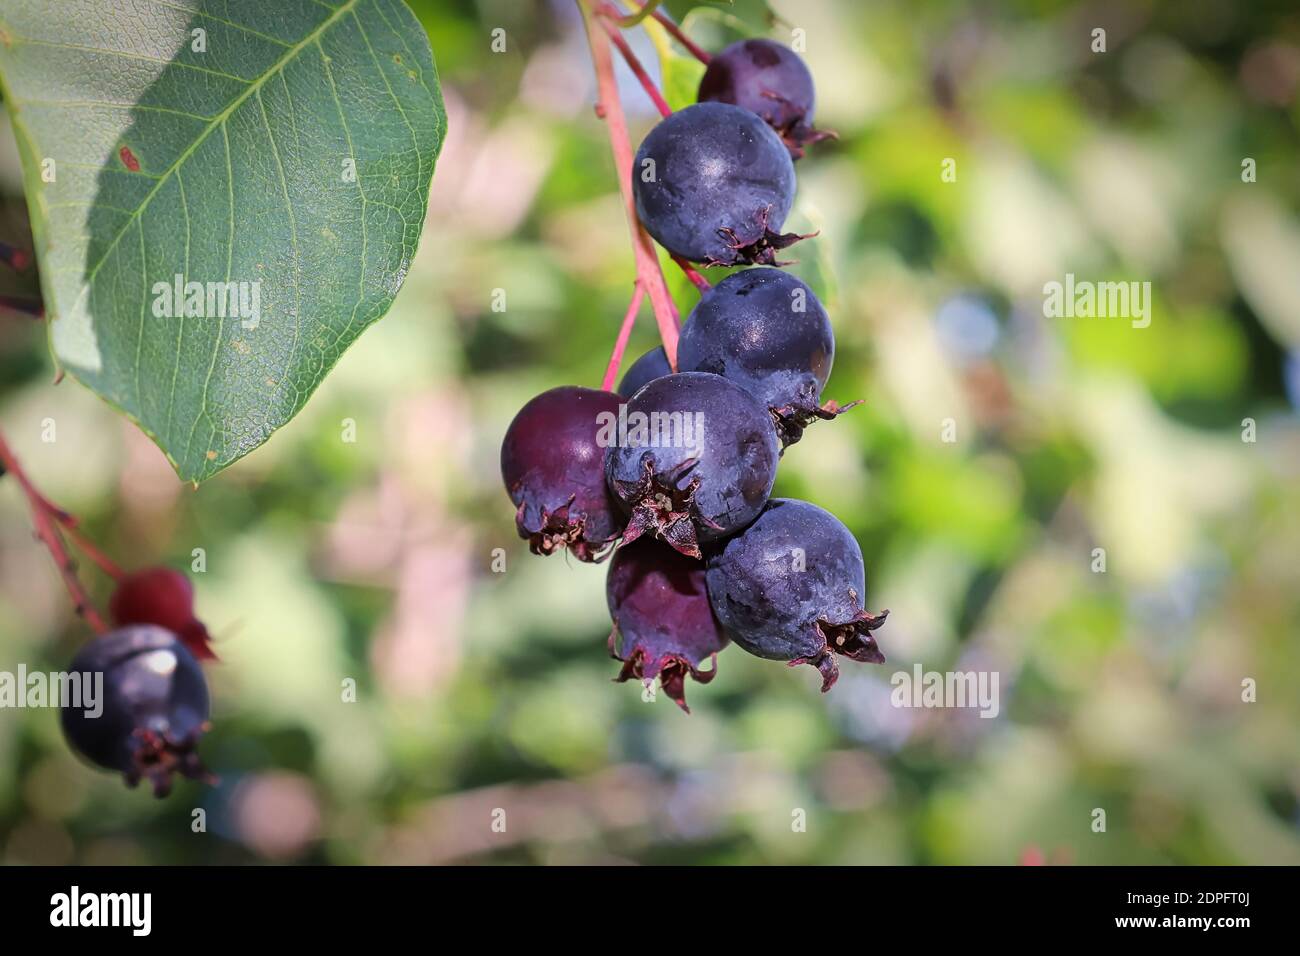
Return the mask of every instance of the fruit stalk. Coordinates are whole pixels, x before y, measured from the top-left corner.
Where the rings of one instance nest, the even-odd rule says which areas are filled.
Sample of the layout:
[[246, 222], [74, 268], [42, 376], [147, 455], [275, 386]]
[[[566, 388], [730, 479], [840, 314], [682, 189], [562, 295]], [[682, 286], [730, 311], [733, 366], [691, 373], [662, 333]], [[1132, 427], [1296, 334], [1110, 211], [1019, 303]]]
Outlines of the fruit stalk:
[[649, 2], [642, 4], [640, 10], [628, 15], [616, 14], [615, 22], [619, 28], [625, 29], [637, 26], [648, 16], [656, 12], [661, 0], [649, 0]]
[[650, 15], [697, 60], [706, 65], [710, 62], [711, 56], [692, 41], [670, 16], [657, 8], [657, 0], [642, 4], [636, 16], [643, 16], [649, 8]]
[[712, 290], [712, 284], [688, 262], [675, 254], [672, 257], [673, 261], [679, 266], [685, 275], [696, 287], [702, 294]]
[[36, 489], [26, 475], [2, 434], [0, 434], [0, 462], [19, 484], [29, 502], [35, 534], [49, 551], [61, 574], [76, 611], [97, 634], [107, 633], [108, 628], [76, 574], [76, 563], [68, 552], [58, 527], [60, 514], [71, 520], [71, 516], [50, 504]]
[[[601, 17], [601, 25], [661, 115], [665, 117], [671, 114], [672, 110], [651, 77], [647, 73], [636, 55], [611, 20], [615, 14], [609, 11], [608, 16]], [[601, 10], [610, 11], [607, 6]]]
[[634, 285], [634, 292], [624, 318], [602, 382], [601, 390], [609, 392], [614, 389], [622, 359], [626, 349], [634, 323], [644, 297], [644, 290], [639, 280]]
[[650, 301], [669, 363], [675, 369], [679, 328], [677, 312], [659, 264], [654, 243], [638, 218], [631, 186], [633, 155], [615, 79], [609, 39], [603, 30], [593, 22], [594, 15], [582, 1], [578, 0], [586, 27], [598, 87], [598, 114], [605, 120], [630, 230], [638, 279]]

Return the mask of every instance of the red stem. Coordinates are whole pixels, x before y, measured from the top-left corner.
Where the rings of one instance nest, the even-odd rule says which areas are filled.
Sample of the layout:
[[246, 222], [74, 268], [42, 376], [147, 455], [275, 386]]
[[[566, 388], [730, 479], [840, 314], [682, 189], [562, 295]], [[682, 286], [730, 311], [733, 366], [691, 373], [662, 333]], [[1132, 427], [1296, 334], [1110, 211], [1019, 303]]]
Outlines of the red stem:
[[[662, 116], [666, 117], [672, 114], [672, 110], [651, 78], [645, 70], [637, 57], [621, 34], [607, 17], [601, 17], [600, 22], [605, 31]], [[613, 8], [603, 7], [601, 9], [608, 12]], [[608, 16], [614, 16], [611, 11]]]
[[602, 382], [602, 391], [612, 391], [615, 383], [624, 353], [644, 296], [644, 291], [639, 280], [635, 284], [632, 298], [624, 318]]
[[633, 159], [626, 122], [618, 95], [608, 36], [592, 22], [592, 13], [578, 0], [585, 21], [598, 87], [597, 114], [605, 119], [618, 179], [630, 232], [638, 280], [650, 300], [666, 355], [672, 368], [676, 369], [676, 354], [679, 329], [677, 311], [667, 287], [653, 241], [640, 222], [636, 212], [631, 183]]
[[92, 629], [100, 635], [109, 629], [76, 575], [76, 564], [68, 552], [56, 524], [60, 520], [59, 515], [71, 516], [52, 506], [33, 486], [2, 435], [0, 435], [0, 462], [8, 473], [18, 482], [30, 505], [35, 533], [49, 551], [60, 572], [78, 615], [84, 618]]
[[120, 581], [125, 575], [121, 568], [103, 553], [79, 531], [79, 520], [71, 513], [53, 503], [40, 492], [30, 485], [33, 504], [43, 509], [62, 529], [75, 546], [114, 580]]
[[712, 289], [712, 284], [698, 271], [688, 262], [675, 254], [671, 256], [673, 260], [681, 269], [685, 275], [697, 288], [702, 295]]
[[62, 517], [54, 515], [55, 519], [62, 525], [64, 532], [74, 545], [105, 573], [115, 581], [121, 581], [125, 576], [122, 569], [83, 535], [77, 527], [78, 522], [75, 518], [65, 512], [61, 512]]
[[711, 55], [695, 44], [667, 14], [660, 10], [656, 10], [650, 15], [665, 28], [664, 29], [698, 60], [707, 66], [711, 59]]

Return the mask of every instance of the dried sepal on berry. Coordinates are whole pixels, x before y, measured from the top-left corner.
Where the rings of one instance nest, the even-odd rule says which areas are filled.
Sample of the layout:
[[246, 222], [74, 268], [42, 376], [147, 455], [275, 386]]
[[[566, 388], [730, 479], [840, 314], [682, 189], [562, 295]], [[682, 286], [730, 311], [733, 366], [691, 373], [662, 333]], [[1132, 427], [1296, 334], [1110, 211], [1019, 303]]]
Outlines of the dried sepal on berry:
[[[710, 607], [705, 580], [705, 569], [701, 563], [652, 539], [645, 539], [619, 548], [611, 564], [607, 580], [607, 597], [613, 625], [609, 640], [610, 656], [624, 662], [616, 681], [638, 680], [646, 684], [658, 678], [663, 692], [689, 713], [685, 698], [685, 683], [688, 676], [702, 684], [710, 682], [717, 673], [716, 657], [729, 641]], [[701, 667], [706, 661], [711, 661], [708, 670]]]
[[830, 421], [860, 404], [863, 400], [856, 400], [842, 406], [834, 400], [829, 400], [822, 405], [810, 404], [788, 404], [778, 408], [769, 408], [783, 449], [800, 441], [805, 429], [815, 420]]
[[814, 623], [814, 630], [818, 640], [822, 641], [822, 650], [810, 656], [792, 659], [788, 662], [789, 666], [809, 664], [818, 668], [823, 678], [822, 693], [829, 691], [839, 678], [839, 668], [834, 656], [841, 655], [858, 662], [880, 664], [885, 662], [885, 656], [879, 649], [871, 632], [882, 626], [890, 612], [886, 609], [877, 615], [863, 610], [847, 622], [835, 623], [820, 619]]
[[730, 267], [738, 265], [756, 265], [779, 266], [792, 265], [792, 261], [779, 261], [774, 257], [777, 251], [787, 248], [802, 240], [815, 237], [819, 232], [805, 234], [783, 233], [769, 229], [770, 205], [758, 211], [749, 227], [721, 226], [717, 231], [719, 238], [728, 251], [727, 255], [720, 257], [710, 256], [702, 261], [705, 267]]
[[197, 752], [197, 746], [203, 734], [211, 730], [211, 723], [206, 721], [197, 728], [181, 736], [144, 729], [135, 730], [136, 745], [132, 751], [132, 765], [124, 774], [127, 785], [133, 788], [143, 780], [148, 780], [156, 798], [163, 798], [170, 794], [173, 784], [173, 775], [177, 774], [209, 785], [217, 783], [217, 778], [208, 772]]
[[665, 474], [656, 474], [655, 458], [648, 453], [642, 458], [643, 473], [637, 481], [616, 480], [615, 485], [620, 498], [631, 503], [631, 515], [623, 535], [623, 544], [630, 544], [648, 532], [667, 543], [680, 553], [699, 559], [701, 555], [695, 523], [720, 531], [720, 526], [700, 513], [694, 500], [701, 478], [693, 476], [684, 487], [680, 487], [680, 480], [696, 466], [698, 459], [688, 459]]

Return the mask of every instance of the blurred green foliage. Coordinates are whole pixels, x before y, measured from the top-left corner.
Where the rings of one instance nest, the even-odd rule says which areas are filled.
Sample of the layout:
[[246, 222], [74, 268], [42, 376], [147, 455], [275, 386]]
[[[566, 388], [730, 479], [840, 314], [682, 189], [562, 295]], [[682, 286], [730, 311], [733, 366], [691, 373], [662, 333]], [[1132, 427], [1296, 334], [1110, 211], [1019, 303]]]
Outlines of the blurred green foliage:
[[[857, 533], [868, 562], [869, 608], [890, 607], [883, 668], [851, 665], [830, 695], [817, 694], [817, 675], [725, 651], [714, 683], [687, 687], [693, 715], [611, 680], [602, 567], [528, 556], [497, 475], [498, 442], [513, 413], [535, 392], [563, 383], [598, 384], [634, 274], [605, 131], [593, 114], [590, 66], [573, 4], [420, 0], [448, 99], [450, 126], [419, 254], [391, 314], [360, 340], [301, 414], [264, 448], [196, 491], [178, 484], [156, 448], [75, 383], [54, 387], [39, 324], [0, 315], [0, 422], [34, 480], [124, 565], [189, 564], [201, 547], [208, 570], [195, 576], [201, 613], [218, 636], [214, 726], [203, 752], [222, 782], [210, 790], [187, 784], [162, 803], [82, 766], [65, 748], [53, 711], [0, 711], [0, 862], [376, 862], [1013, 863], [1030, 852], [1071, 863], [1300, 863], [1300, 337], [1299, 18], [1293, 4], [1009, 2], [995, 4], [776, 2], [770, 23], [749, 3], [687, 13], [685, 27], [710, 50], [761, 24], [779, 41], [802, 29], [819, 94], [817, 123], [840, 133], [801, 161], [794, 229], [822, 232], [790, 251], [831, 308], [839, 349], [827, 397], [867, 402], [835, 423], [815, 425], [784, 458], [777, 491], [832, 509]], [[0, 669], [62, 667], [85, 638], [11, 483], [0, 480]], [[919, 662], [926, 670], [985, 669], [1000, 673], [1001, 713], [891, 707], [889, 677]], [[1065, 278], [1151, 282], [1153, 322], [1043, 317], [1043, 284]], [[620, 72], [635, 139], [654, 121], [642, 91]], [[688, 100], [693, 66], [669, 59], [669, 98]], [[636, 328], [628, 360], [656, 343], [648, 307]], [[0, 163], [0, 184], [20, 209], [13, 150]], [[628, 36], [647, 65], [657, 65], [656, 45], [640, 30]], [[668, 278], [685, 312], [696, 293], [674, 269]], [[1106, 53], [1091, 52], [1093, 28], [1107, 29]], [[506, 30], [506, 52], [491, 52], [492, 29]], [[356, 680], [357, 702], [340, 702], [344, 680]], [[202, 807], [208, 832], [192, 833], [192, 810]]]

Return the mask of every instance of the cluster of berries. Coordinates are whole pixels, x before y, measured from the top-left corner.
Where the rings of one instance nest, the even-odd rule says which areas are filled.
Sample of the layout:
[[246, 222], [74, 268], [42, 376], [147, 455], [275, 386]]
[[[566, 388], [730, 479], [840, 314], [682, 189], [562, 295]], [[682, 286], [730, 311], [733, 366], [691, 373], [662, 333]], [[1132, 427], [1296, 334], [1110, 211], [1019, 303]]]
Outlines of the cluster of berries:
[[780, 233], [796, 188], [793, 163], [806, 143], [826, 137], [812, 129], [813, 84], [806, 66], [790, 49], [770, 41], [751, 39], [734, 44], [711, 58], [695, 104], [664, 118], [642, 141], [632, 174], [638, 218], [657, 241], [678, 259], [709, 265], [753, 265], [706, 290], [680, 333], [674, 364], [662, 346], [638, 358], [614, 393], [567, 385], [529, 400], [508, 428], [501, 450], [502, 479], [515, 506], [517, 530], [537, 555], [566, 549], [582, 561], [611, 560], [606, 593], [613, 622], [609, 651], [624, 664], [618, 679], [659, 680], [662, 687], [685, 710], [685, 677], [706, 683], [716, 672], [716, 655], [731, 641], [758, 657], [817, 666], [827, 691], [838, 677], [836, 654], [864, 662], [883, 662], [872, 633], [887, 616], [865, 611], [865, 573], [861, 549], [847, 528], [827, 511], [804, 501], [770, 498], [779, 458], [813, 420], [834, 418], [849, 407], [820, 402], [834, 356], [834, 338], [827, 313], [808, 285], [778, 268], [773, 253], [804, 237]]
[[94, 639], [73, 659], [69, 672], [81, 675], [82, 682], [102, 680], [102, 710], [94, 716], [65, 702], [60, 718], [65, 736], [72, 748], [99, 767], [124, 774], [131, 787], [147, 779], [158, 797], [169, 794], [174, 773], [202, 781], [209, 778], [196, 753], [196, 743], [208, 727], [209, 691], [199, 660], [214, 659], [205, 626], [195, 617], [193, 587], [186, 575], [168, 568], [150, 568], [122, 577], [110, 601], [110, 613], [115, 629]]

